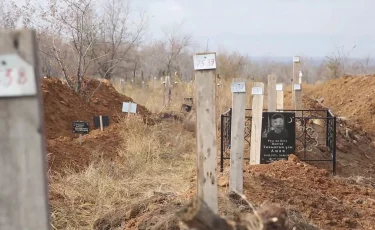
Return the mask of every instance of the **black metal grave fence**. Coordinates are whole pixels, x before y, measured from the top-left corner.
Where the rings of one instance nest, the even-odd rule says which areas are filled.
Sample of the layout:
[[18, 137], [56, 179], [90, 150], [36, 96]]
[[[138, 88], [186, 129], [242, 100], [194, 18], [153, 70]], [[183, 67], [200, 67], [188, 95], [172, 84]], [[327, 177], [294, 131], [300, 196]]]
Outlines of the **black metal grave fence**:
[[[300, 112], [301, 116], [295, 116], [296, 128], [296, 152], [298, 152], [302, 161], [309, 162], [332, 162], [332, 169], [334, 176], [336, 173], [336, 118], [329, 109], [314, 110], [277, 110], [281, 112]], [[221, 142], [220, 165], [220, 171], [223, 172], [224, 166], [224, 160], [230, 160], [231, 136], [231, 126], [232, 110], [231, 108], [226, 112], [221, 115]], [[244, 136], [245, 140], [245, 149], [244, 154], [245, 156], [250, 154], [251, 129], [251, 119], [252, 121], [251, 109], [246, 109], [245, 122], [245, 132]], [[323, 156], [320, 158], [310, 158], [315, 149], [321, 149], [321, 144], [325, 145], [330, 156], [329, 158]], [[244, 157], [244, 160], [249, 160], [249, 157]], [[318, 135], [324, 133], [323, 137]]]

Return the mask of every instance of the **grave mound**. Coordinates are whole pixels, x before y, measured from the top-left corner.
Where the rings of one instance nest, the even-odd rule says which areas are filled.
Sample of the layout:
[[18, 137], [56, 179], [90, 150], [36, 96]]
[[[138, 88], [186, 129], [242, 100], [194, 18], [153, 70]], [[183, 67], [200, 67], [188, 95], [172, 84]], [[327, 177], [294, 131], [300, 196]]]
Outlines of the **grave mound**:
[[346, 75], [339, 78], [327, 81], [312, 88], [306, 91], [310, 96], [319, 101], [325, 106], [331, 108], [334, 113], [338, 114], [342, 117], [348, 118], [359, 126], [360, 125], [362, 130], [374, 134], [375, 133], [373, 128], [375, 124], [375, 75], [368, 75], [352, 76]]
[[[92, 162], [103, 158], [110, 159], [114, 159], [117, 153], [117, 148], [121, 139], [120, 134], [120, 119], [127, 116], [122, 111], [122, 102], [134, 102], [131, 98], [117, 92], [113, 86], [108, 82], [101, 82], [97, 80], [85, 81], [83, 88], [83, 96], [78, 94], [71, 90], [67, 84], [56, 78], [48, 78], [42, 80], [42, 87], [44, 106], [44, 119], [45, 133], [47, 141], [47, 149], [49, 168], [55, 172], [57, 171], [62, 172], [68, 167], [75, 171], [79, 171], [85, 168]], [[81, 146], [78, 140], [78, 134], [72, 134], [72, 122], [77, 120], [90, 122], [90, 134], [83, 136], [83, 143]], [[102, 133], [99, 128], [94, 130], [93, 117], [98, 115], [109, 116], [110, 126], [105, 128]], [[151, 113], [142, 105], [137, 105], [137, 113], [142, 116], [145, 122], [152, 123]], [[92, 95], [88, 101], [86, 95]]]
[[[111, 123], [118, 123], [121, 118], [127, 116], [122, 111], [122, 102], [134, 102], [132, 98], [128, 97], [117, 92], [113, 86], [108, 82], [101, 83], [97, 80], [84, 80], [83, 93], [85, 95], [92, 95], [89, 100], [85, 97], [79, 95], [69, 88], [69, 86], [58, 79], [54, 78], [49, 78], [42, 81], [42, 87], [44, 103], [44, 108], [45, 130], [47, 139], [54, 139], [60, 137], [73, 137], [72, 128], [72, 122], [78, 120], [90, 122], [90, 130], [93, 126], [93, 116], [105, 115], [109, 117]], [[146, 121], [152, 115], [143, 105], [137, 105], [137, 113], [141, 115]]]

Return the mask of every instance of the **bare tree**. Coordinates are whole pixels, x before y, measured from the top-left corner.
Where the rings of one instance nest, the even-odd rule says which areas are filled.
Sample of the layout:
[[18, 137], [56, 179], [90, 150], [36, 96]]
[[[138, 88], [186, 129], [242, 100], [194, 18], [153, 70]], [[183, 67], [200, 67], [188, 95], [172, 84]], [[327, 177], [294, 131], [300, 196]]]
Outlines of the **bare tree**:
[[167, 40], [167, 49], [166, 66], [166, 70], [168, 75], [170, 75], [173, 68], [176, 69], [177, 66], [176, 63], [179, 56], [184, 53], [185, 49], [191, 45], [192, 39], [191, 40], [191, 35], [181, 33], [182, 25], [182, 24], [177, 26], [173, 29], [171, 33], [167, 33], [166, 31], [163, 31], [166, 36]]
[[[48, 12], [43, 12], [43, 17], [48, 24], [42, 27], [46, 33], [50, 33], [51, 41], [46, 44], [41, 44], [41, 51], [50, 57], [55, 59], [61, 69], [61, 71], [69, 87], [79, 93], [81, 92], [83, 78], [90, 67], [93, 63], [94, 60], [89, 58], [88, 55], [91, 49], [95, 46], [97, 29], [97, 24], [95, 20], [96, 15], [93, 5], [92, 0], [61, 0], [63, 1], [50, 0]], [[68, 78], [71, 75], [75, 77], [72, 79]]]
[[110, 79], [115, 72], [115, 68], [126, 60], [126, 56], [130, 50], [136, 48], [140, 43], [142, 34], [146, 27], [146, 22], [144, 14], [140, 14], [140, 21], [138, 25], [135, 25], [134, 31], [130, 30], [134, 23], [129, 19], [130, 11], [130, 7], [128, 2], [124, 4], [122, 0], [109, 0], [104, 7], [104, 13], [98, 27], [98, 41], [95, 47], [91, 50], [90, 57], [97, 61], [98, 71], [102, 78]]

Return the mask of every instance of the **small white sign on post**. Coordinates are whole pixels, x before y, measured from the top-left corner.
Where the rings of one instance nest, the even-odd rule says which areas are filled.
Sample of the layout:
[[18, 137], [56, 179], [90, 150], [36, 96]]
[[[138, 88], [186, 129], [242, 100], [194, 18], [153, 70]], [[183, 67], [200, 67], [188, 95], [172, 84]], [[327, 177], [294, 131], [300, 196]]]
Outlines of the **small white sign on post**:
[[212, 54], [200, 54], [194, 55], [193, 59], [194, 63], [194, 69], [197, 70], [203, 70], [216, 69], [216, 54], [210, 53]]
[[33, 66], [28, 63], [24, 60], [17, 54], [5, 54], [0, 56], [0, 97], [11, 97], [32, 96], [37, 94], [37, 88], [35, 80], [35, 75]]
[[283, 84], [276, 84], [276, 91], [283, 91]]
[[263, 88], [261, 87], [256, 86], [252, 87], [252, 95], [263, 95]]
[[245, 93], [246, 91], [246, 86], [245, 82], [233, 82], [231, 85], [231, 92], [234, 93]]
[[137, 104], [136, 103], [128, 102], [123, 102], [122, 112], [132, 113], [136, 113], [137, 108]]
[[300, 62], [300, 57], [298, 56], [294, 56], [293, 58], [293, 62], [297, 63]]
[[294, 90], [301, 90], [301, 84], [294, 84]]

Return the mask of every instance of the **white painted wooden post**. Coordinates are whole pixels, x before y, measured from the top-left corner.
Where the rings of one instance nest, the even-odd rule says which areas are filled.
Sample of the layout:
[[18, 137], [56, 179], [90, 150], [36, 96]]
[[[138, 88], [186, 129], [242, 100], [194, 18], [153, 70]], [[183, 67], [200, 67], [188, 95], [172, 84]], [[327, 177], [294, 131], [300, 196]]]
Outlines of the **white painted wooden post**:
[[262, 118], [264, 98], [264, 83], [262, 82], [254, 82], [252, 89], [253, 100], [252, 103], [252, 123], [251, 136], [250, 159], [250, 164], [252, 165], [256, 164], [260, 164], [260, 156], [261, 140]]
[[10, 31], [6, 30], [0, 30], [0, 176], [0, 229], [13, 230], [30, 229], [47, 230], [50, 226], [49, 221], [50, 211], [49, 213], [46, 150], [44, 132], [43, 100], [40, 85], [40, 74], [37, 54], [38, 50], [35, 31], [29, 30]]
[[299, 79], [298, 74], [300, 70], [300, 56], [294, 56], [293, 58], [293, 62], [292, 79], [292, 97], [292, 106], [296, 105], [295, 104], [295, 93], [294, 84], [298, 84], [299, 83]]
[[284, 101], [284, 93], [283, 88], [284, 88], [282, 83], [280, 83], [276, 85], [277, 99], [277, 110], [282, 110], [284, 109], [283, 105]]
[[[300, 81], [301, 64], [299, 56], [295, 56], [293, 60], [293, 90], [294, 96], [292, 101], [294, 106], [295, 110], [301, 110], [302, 108], [302, 84]], [[300, 117], [302, 116], [302, 112], [300, 111], [296, 111], [296, 117]]]
[[218, 214], [217, 177], [217, 140], [216, 117], [216, 53], [199, 53], [194, 56], [195, 80], [195, 91], [196, 111], [197, 127], [196, 131], [197, 147], [197, 192], [199, 197], [202, 198], [213, 211]]
[[[302, 84], [294, 84], [295, 97], [295, 101], [294, 106], [295, 104], [295, 110], [302, 110]], [[294, 116], [298, 117], [301, 117], [302, 115], [302, 111], [296, 111], [295, 113], [296, 115]]]
[[276, 99], [276, 76], [274, 75], [269, 75], [268, 78], [268, 93], [267, 98], [268, 104], [267, 102], [268, 112], [276, 112], [276, 106], [277, 108]]
[[243, 174], [244, 152], [244, 143], [245, 121], [246, 99], [246, 84], [245, 79], [234, 79], [231, 86], [232, 98], [232, 108], [231, 131], [231, 138], [230, 161], [230, 176], [229, 185], [230, 191], [236, 191], [242, 194], [243, 192]]

